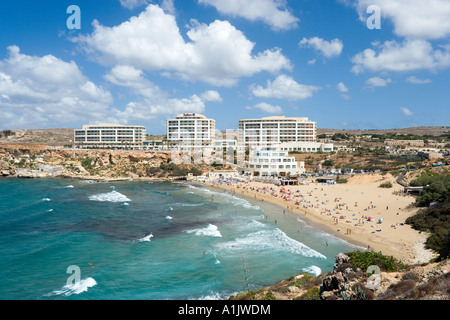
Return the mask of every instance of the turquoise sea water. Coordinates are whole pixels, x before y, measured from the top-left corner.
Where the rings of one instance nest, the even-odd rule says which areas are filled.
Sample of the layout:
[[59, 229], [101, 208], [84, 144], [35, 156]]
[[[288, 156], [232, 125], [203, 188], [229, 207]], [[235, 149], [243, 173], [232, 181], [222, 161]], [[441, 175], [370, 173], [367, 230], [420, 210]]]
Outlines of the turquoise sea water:
[[[331, 270], [337, 253], [351, 251], [357, 248], [324, 232], [311, 227], [293, 215], [276, 206], [238, 198], [228, 193], [201, 186], [182, 183], [156, 183], [132, 181], [107, 183], [96, 183], [85, 181], [50, 179], [29, 180], [0, 178], [0, 299], [147, 299], [152, 300], [223, 299], [232, 294], [246, 290], [246, 281], [251, 289], [257, 289], [302, 272], [314, 274]], [[73, 275], [70, 266], [79, 267], [79, 281], [73, 280]], [[248, 278], [244, 279], [244, 269]]]

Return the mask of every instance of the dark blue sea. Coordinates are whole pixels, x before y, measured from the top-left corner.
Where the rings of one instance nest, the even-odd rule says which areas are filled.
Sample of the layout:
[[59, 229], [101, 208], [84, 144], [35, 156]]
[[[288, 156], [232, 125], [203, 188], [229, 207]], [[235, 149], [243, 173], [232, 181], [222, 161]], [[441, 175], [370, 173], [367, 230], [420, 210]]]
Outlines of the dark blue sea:
[[89, 181], [54, 179], [26, 179], [4, 178], [0, 180], [0, 299], [54, 300], [154, 300], [225, 299], [233, 294], [250, 289], [255, 290], [302, 272], [315, 275], [332, 270], [336, 253], [358, 250], [355, 246], [310, 226], [292, 214], [283, 214], [283, 209], [274, 205], [243, 199], [216, 189], [184, 183], [155, 183], [139, 181], [100, 183]]

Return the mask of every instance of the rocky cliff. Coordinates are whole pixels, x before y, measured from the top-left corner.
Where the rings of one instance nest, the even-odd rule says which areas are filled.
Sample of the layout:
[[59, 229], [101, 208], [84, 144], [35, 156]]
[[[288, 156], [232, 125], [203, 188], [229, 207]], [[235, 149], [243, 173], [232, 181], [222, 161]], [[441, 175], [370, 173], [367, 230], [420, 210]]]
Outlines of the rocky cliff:
[[450, 261], [446, 260], [439, 262], [418, 265], [404, 266], [395, 270], [384, 270], [383, 266], [372, 274], [368, 273], [370, 267], [364, 270], [346, 254], [342, 253], [336, 256], [333, 271], [316, 276], [305, 273], [278, 282], [271, 286], [262, 288], [257, 291], [245, 292], [229, 298], [233, 300], [365, 300], [450, 300]]
[[159, 170], [162, 164], [166, 164], [171, 163], [175, 166], [183, 166], [174, 159], [172, 160], [171, 153], [164, 152], [129, 151], [95, 150], [89, 151], [85, 150], [63, 149], [49, 149], [43, 146], [30, 146], [11, 145], [7, 146], [0, 146], [0, 175], [6, 176], [31, 177], [56, 176], [63, 177], [101, 180], [110, 179], [124, 179], [153, 178], [157, 177], [162, 178], [165, 174]]

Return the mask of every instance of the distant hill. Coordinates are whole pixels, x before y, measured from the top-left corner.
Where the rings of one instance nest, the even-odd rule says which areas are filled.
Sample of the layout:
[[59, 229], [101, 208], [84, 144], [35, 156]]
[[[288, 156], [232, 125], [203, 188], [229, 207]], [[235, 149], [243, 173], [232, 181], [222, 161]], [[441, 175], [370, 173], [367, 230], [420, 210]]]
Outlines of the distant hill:
[[58, 146], [71, 145], [73, 142], [74, 133], [74, 129], [66, 128], [59, 128], [55, 129], [42, 129], [8, 130], [0, 131], [0, 145], [37, 145], [37, 144], [53, 146]]
[[327, 129], [317, 128], [317, 134], [328, 134], [343, 133], [359, 135], [364, 134], [384, 134], [391, 133], [402, 134], [425, 135], [438, 136], [450, 133], [450, 127], [446, 126], [437, 126], [433, 127], [416, 127], [393, 129], [380, 129], [358, 130], [332, 129]]

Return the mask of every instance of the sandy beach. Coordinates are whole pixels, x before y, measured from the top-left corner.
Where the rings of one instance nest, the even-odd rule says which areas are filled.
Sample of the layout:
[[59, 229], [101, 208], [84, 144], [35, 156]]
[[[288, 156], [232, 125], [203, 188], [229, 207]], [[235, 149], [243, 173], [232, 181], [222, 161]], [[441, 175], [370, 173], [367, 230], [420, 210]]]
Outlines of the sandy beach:
[[[250, 197], [259, 201], [267, 201], [280, 206], [280, 214], [279, 219], [283, 219], [283, 215], [293, 214], [315, 227], [328, 232], [351, 243], [386, 255], [390, 255], [407, 264], [415, 264], [427, 262], [435, 256], [433, 251], [425, 249], [424, 243], [428, 235], [417, 231], [405, 224], [405, 220], [416, 213], [418, 209], [412, 206], [415, 200], [414, 196], [408, 196], [397, 193], [403, 189], [391, 175], [366, 174], [353, 176], [346, 184], [331, 184], [317, 183], [312, 180], [305, 180], [302, 185], [290, 186], [277, 186], [273, 184], [258, 182], [233, 182], [205, 181], [206, 185], [224, 190], [237, 196]], [[393, 184], [393, 188], [379, 188], [380, 183], [389, 181]]]

